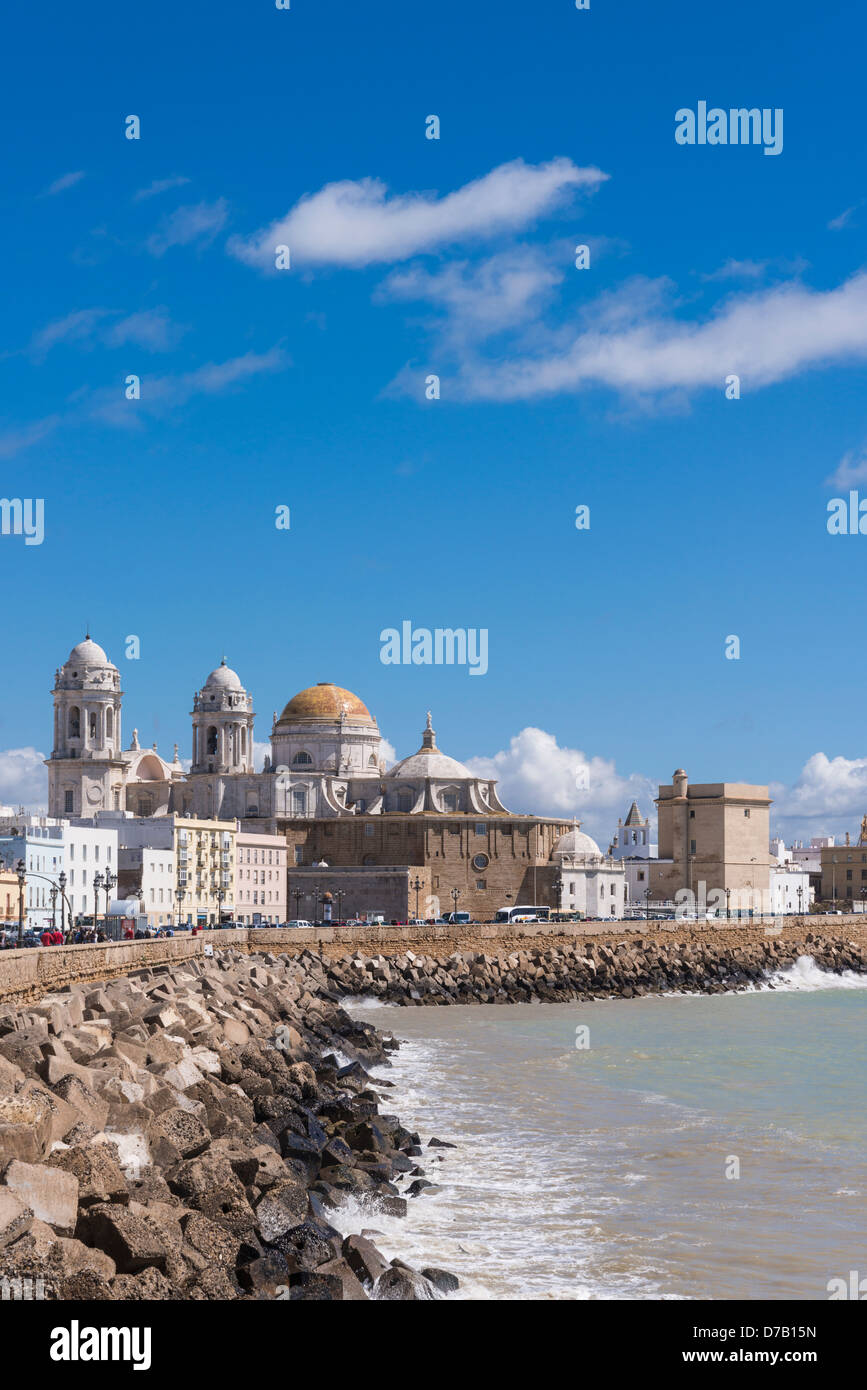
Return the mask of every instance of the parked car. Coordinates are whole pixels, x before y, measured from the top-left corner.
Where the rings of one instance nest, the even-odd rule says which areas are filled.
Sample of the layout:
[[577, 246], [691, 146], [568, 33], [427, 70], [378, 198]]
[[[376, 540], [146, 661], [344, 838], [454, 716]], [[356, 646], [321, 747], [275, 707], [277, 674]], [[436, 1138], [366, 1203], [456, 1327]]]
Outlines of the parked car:
[[292, 928], [309, 928], [313, 925], [310, 921], [303, 919], [294, 919], [287, 922], [285, 926]]
[[414, 918], [408, 920], [407, 925], [416, 926], [422, 926], [426, 925], [425, 919]]
[[469, 924], [472, 920], [470, 913], [466, 912], [453, 912], [448, 914], [444, 919], [446, 924], [459, 924], [457, 925]]

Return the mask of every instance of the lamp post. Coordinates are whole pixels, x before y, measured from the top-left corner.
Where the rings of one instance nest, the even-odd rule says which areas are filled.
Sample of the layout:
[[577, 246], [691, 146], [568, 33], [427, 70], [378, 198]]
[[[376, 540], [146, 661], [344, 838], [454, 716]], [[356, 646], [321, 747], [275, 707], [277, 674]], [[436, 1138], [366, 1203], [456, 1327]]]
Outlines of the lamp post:
[[338, 909], [337, 912], [337, 917], [338, 925], [342, 920], [342, 901], [347, 891], [341, 888], [335, 889], [335, 896], [337, 900]]
[[562, 876], [558, 874], [554, 880], [552, 885], [552, 889], [555, 899], [555, 909], [558, 913], [561, 909], [563, 881]]
[[[797, 891], [799, 906], [799, 916], [802, 916], [803, 912], [802, 900], [803, 898], [803, 885], [799, 885]], [[867, 892], [867, 884], [862, 887], [862, 900]]]
[[304, 895], [304, 891], [299, 887], [297, 887], [291, 892], [295, 899], [296, 907], [296, 921], [300, 919], [300, 902]]
[[730, 920], [730, 904], [731, 888], [727, 887], [725, 890], [726, 900], [726, 916], [727, 920]]
[[318, 885], [314, 885], [313, 893], [314, 903], [314, 926], [318, 921], [319, 911], [320, 889]]
[[451, 890], [450, 896], [452, 897], [454, 905], [454, 915], [458, 914], [457, 913], [457, 905], [460, 895], [460, 891], [457, 887]]
[[226, 895], [225, 890], [221, 885], [216, 891], [216, 895], [218, 903], [218, 919], [217, 926], [220, 927], [222, 920], [222, 904]]
[[422, 885], [420, 878], [417, 875], [412, 886], [415, 892], [416, 908], [415, 916], [418, 921], [419, 915], [419, 895]]
[[50, 891], [52, 926], [52, 932], [54, 932], [56, 928], [56, 904], [58, 889], [56, 885], [52, 885]]
[[645, 920], [649, 920], [649, 909], [650, 891], [649, 887], [644, 891], [645, 907]]
[[94, 920], [93, 925], [95, 935], [97, 931], [98, 913], [98, 897], [103, 881], [101, 872], [97, 871], [94, 876], [93, 882], [94, 898]]
[[185, 889], [179, 886], [176, 890], [175, 894], [178, 904], [177, 912], [178, 918], [178, 926], [181, 926], [182, 905], [185, 894]]
[[[58, 876], [58, 881], [61, 897], [61, 930], [65, 941], [66, 935], [66, 899], [65, 890], [67, 878], [64, 870], [61, 870]], [[72, 924], [72, 919], [70, 913], [70, 928]]]
[[108, 934], [109, 920], [110, 898], [111, 889], [117, 881], [116, 875], [113, 874], [111, 870], [107, 868], [104, 877], [105, 907], [105, 922], [106, 934]]
[[26, 882], [26, 868], [24, 859], [19, 859], [16, 866], [19, 888], [19, 905], [18, 942], [18, 948], [23, 948], [24, 914], [25, 886]]

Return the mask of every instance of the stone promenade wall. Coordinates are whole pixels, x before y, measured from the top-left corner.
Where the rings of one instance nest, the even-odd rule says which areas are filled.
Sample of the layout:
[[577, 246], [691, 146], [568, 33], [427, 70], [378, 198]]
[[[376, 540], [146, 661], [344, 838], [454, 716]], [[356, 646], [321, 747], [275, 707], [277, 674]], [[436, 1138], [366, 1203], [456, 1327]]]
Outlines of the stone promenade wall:
[[234, 929], [148, 940], [0, 951], [0, 1005], [28, 1003], [77, 983], [109, 979], [156, 966], [170, 965], [202, 955], [206, 945], [230, 947], [249, 953], [269, 951], [299, 956], [307, 948], [333, 961], [354, 954], [396, 956], [411, 950], [417, 954], [446, 956], [456, 951], [498, 954], [539, 945], [561, 945], [587, 936], [614, 943], [636, 937], [712, 942], [724, 948], [776, 937], [794, 944], [805, 943], [809, 934], [862, 942], [867, 939], [867, 923], [862, 916], [817, 916], [787, 919], [781, 933], [774, 932], [772, 923], [738, 926], [728, 921], [718, 925], [646, 922], [541, 923], [537, 924], [400, 927], [390, 926], [277, 929]]

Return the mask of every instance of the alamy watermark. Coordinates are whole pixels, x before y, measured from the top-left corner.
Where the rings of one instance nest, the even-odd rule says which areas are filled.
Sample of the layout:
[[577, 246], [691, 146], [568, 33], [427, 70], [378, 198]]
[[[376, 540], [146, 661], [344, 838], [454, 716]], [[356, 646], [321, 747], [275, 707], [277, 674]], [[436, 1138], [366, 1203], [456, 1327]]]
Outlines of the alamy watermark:
[[385, 628], [380, 633], [380, 661], [386, 665], [457, 665], [468, 666], [470, 675], [484, 675], [488, 669], [488, 629], [413, 628], [411, 620], [403, 620], [400, 628]]
[[690, 108], [679, 108], [675, 114], [675, 141], [682, 145], [763, 144], [765, 155], [779, 155], [783, 149], [783, 108], [732, 108], [728, 110], [715, 107], [709, 109], [706, 101], [700, 100], [695, 111]]
[[25, 545], [41, 545], [44, 539], [44, 499], [0, 498], [0, 535], [4, 536], [17, 535], [25, 535]]

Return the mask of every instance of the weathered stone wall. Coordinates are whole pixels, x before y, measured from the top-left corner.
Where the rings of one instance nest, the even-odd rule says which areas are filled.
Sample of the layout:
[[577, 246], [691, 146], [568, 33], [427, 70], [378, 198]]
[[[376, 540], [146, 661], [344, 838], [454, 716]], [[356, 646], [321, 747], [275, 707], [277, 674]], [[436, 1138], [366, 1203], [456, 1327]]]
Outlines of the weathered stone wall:
[[511, 925], [494, 924], [356, 927], [293, 929], [227, 929], [148, 940], [0, 951], [0, 1005], [30, 1002], [78, 983], [119, 977], [143, 968], [166, 965], [201, 956], [208, 945], [251, 953], [269, 952], [299, 955], [309, 949], [333, 961], [355, 954], [401, 956], [407, 951], [444, 957], [455, 951], [483, 951], [495, 955], [533, 946], [563, 945], [589, 937], [612, 944], [635, 937], [708, 942], [728, 949], [757, 941], [783, 940], [794, 945], [805, 943], [809, 933], [847, 941], [867, 942], [867, 921], [859, 914], [848, 916], [789, 918], [780, 934], [760, 925], [625, 922], [551, 923]]

